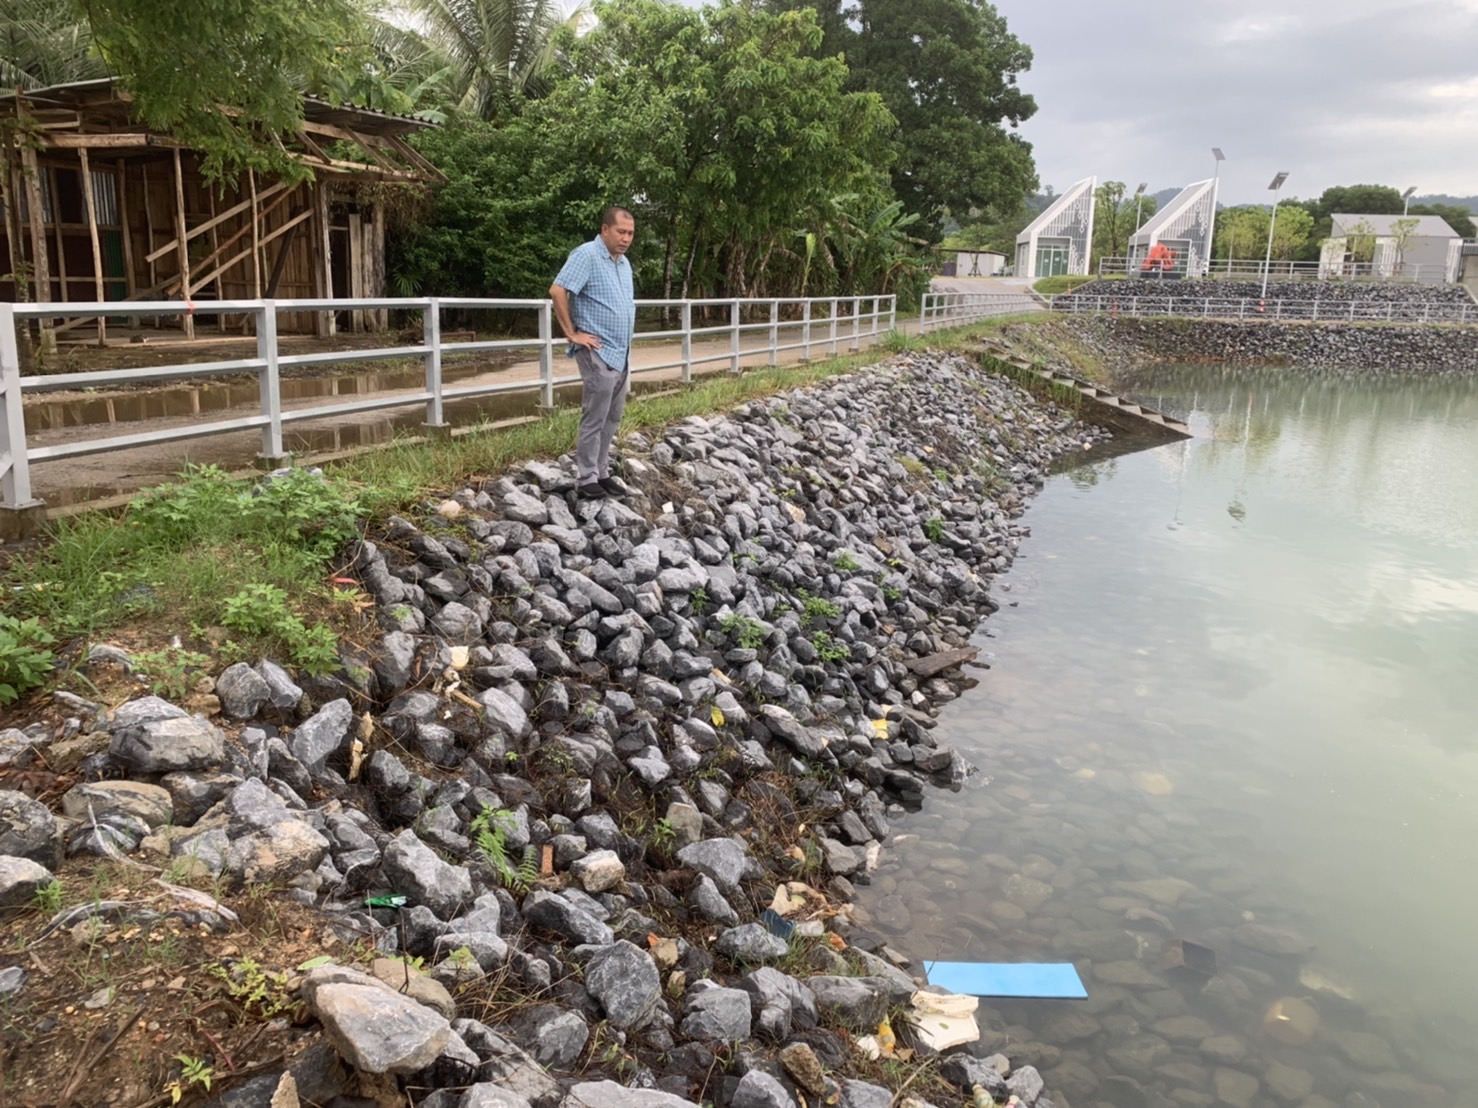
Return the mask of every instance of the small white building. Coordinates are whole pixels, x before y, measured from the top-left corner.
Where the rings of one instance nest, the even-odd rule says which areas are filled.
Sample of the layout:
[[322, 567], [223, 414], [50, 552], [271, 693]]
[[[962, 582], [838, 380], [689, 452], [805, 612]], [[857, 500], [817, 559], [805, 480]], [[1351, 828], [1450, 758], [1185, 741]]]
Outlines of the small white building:
[[[1006, 256], [997, 252], [985, 251], [957, 251], [953, 260], [953, 272], [948, 272], [944, 275], [963, 278], [974, 277], [991, 277], [999, 275], [1006, 262]], [[945, 262], [946, 270], [951, 262]]]
[[1385, 214], [1333, 214], [1331, 235], [1321, 246], [1320, 277], [1362, 276], [1387, 278], [1400, 277], [1436, 283], [1456, 281], [1461, 267], [1462, 241], [1458, 233], [1437, 215], [1405, 216]]
[[1217, 199], [1217, 180], [1213, 178], [1188, 185], [1129, 238], [1129, 276], [1149, 275], [1204, 276], [1208, 270], [1212, 251]]
[[1078, 181], [1058, 197], [1017, 237], [1015, 275], [1031, 280], [1058, 275], [1086, 275], [1089, 269], [1093, 232], [1095, 176]]

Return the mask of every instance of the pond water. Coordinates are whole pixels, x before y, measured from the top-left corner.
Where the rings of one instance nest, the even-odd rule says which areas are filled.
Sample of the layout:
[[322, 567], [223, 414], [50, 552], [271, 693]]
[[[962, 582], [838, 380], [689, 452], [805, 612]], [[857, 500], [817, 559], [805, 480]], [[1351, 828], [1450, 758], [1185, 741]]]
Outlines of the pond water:
[[[875, 930], [917, 960], [1079, 961], [1089, 1001], [981, 1002], [986, 1046], [1039, 1066], [1075, 1108], [1096, 1104], [1478, 1105], [1478, 449], [1478, 382], [1349, 383], [1254, 370], [1166, 367], [1140, 373], [1129, 393], [1191, 423], [1195, 440], [1081, 465], [1052, 478], [1025, 516], [1033, 534], [995, 593], [1004, 606], [976, 636], [992, 669], [943, 712], [934, 735], [978, 765], [989, 782], [955, 793], [930, 792], [922, 812], [895, 818], [881, 867], [859, 898]], [[1281, 998], [1307, 998], [1320, 1023], [1310, 1042], [1281, 1044], [1262, 1028], [1268, 1006]], [[1180, 937], [1214, 949], [1219, 970], [1210, 981], [1164, 963], [1166, 942]]]

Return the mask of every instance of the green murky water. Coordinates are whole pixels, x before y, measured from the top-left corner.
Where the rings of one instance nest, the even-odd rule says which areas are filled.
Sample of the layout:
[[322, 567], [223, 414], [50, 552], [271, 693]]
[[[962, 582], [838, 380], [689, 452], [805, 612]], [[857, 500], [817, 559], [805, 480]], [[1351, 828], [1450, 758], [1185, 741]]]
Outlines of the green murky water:
[[[1007, 604], [978, 637], [993, 670], [945, 712], [935, 734], [981, 766], [991, 784], [952, 795], [930, 793], [924, 812], [893, 821], [898, 837], [862, 901], [879, 929], [917, 959], [1137, 961], [1151, 978], [1127, 989], [1084, 975], [1094, 999], [1074, 1009], [1061, 1002], [986, 1006], [986, 1020], [1064, 1088], [1072, 1104], [1232, 1104], [1248, 1090], [1236, 1073], [1259, 1081], [1253, 1103], [1370, 1106], [1478, 1103], [1478, 669], [1478, 382], [1348, 383], [1203, 367], [1158, 369], [1138, 380], [1135, 395], [1191, 422], [1196, 440], [1085, 465], [1053, 478], [1025, 517], [1033, 532], [998, 598]], [[1260, 1030], [1265, 1007], [1280, 996], [1313, 996], [1323, 1018], [1315, 1040], [1295, 1048], [1275, 1043]], [[1162, 972], [1161, 947], [1178, 935], [1215, 948], [1222, 970], [1210, 988]], [[1275, 954], [1245, 928], [1249, 922], [1289, 931], [1313, 948], [1308, 954]], [[1147, 896], [1143, 882], [1165, 877], [1186, 883], [1173, 904]], [[1205, 1046], [1197, 1036], [1206, 1029], [1241, 1043]], [[1342, 999], [1310, 974], [1338, 983], [1354, 1000]]]

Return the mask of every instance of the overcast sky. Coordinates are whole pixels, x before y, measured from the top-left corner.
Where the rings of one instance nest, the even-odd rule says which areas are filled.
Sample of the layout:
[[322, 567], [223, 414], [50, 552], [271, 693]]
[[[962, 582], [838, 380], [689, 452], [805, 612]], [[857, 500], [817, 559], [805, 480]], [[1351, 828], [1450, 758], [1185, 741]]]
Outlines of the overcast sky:
[[1125, 181], [1131, 190], [1144, 179], [1152, 192], [1212, 176], [1212, 146], [1222, 147], [1221, 203], [1266, 202], [1268, 182], [1279, 169], [1291, 173], [1282, 197], [1315, 197], [1331, 184], [1377, 183], [1461, 196], [1478, 194], [1478, 0], [1144, 0], [1119, 4], [1098, 0], [993, 0], [1014, 34], [1032, 48], [1036, 60], [1020, 84], [1037, 98], [1038, 113], [1021, 128], [1033, 147], [1041, 181], [1060, 191], [1083, 177]]

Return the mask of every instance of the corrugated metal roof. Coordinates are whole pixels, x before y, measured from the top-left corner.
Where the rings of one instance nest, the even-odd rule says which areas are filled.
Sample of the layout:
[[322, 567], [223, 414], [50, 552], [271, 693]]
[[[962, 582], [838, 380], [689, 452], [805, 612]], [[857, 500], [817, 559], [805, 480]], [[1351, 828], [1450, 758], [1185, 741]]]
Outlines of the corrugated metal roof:
[[1412, 231], [1412, 236], [1453, 239], [1462, 237], [1440, 217], [1428, 215], [1413, 215], [1407, 216], [1384, 214], [1333, 214], [1332, 219], [1332, 237], [1349, 236], [1353, 227], [1363, 222], [1371, 227], [1376, 237], [1387, 237], [1394, 234], [1393, 225], [1404, 218], [1417, 221]]
[[[304, 117], [311, 121], [359, 128], [370, 134], [399, 134], [436, 126], [428, 121], [360, 107], [334, 105], [317, 97], [304, 95]], [[47, 101], [58, 107], [79, 111], [101, 106], [96, 101], [85, 102], [85, 94], [113, 88], [116, 78], [106, 77], [21, 91], [21, 95], [30, 101]], [[0, 90], [0, 100], [14, 97], [15, 90]], [[120, 96], [113, 103], [124, 103]]]

